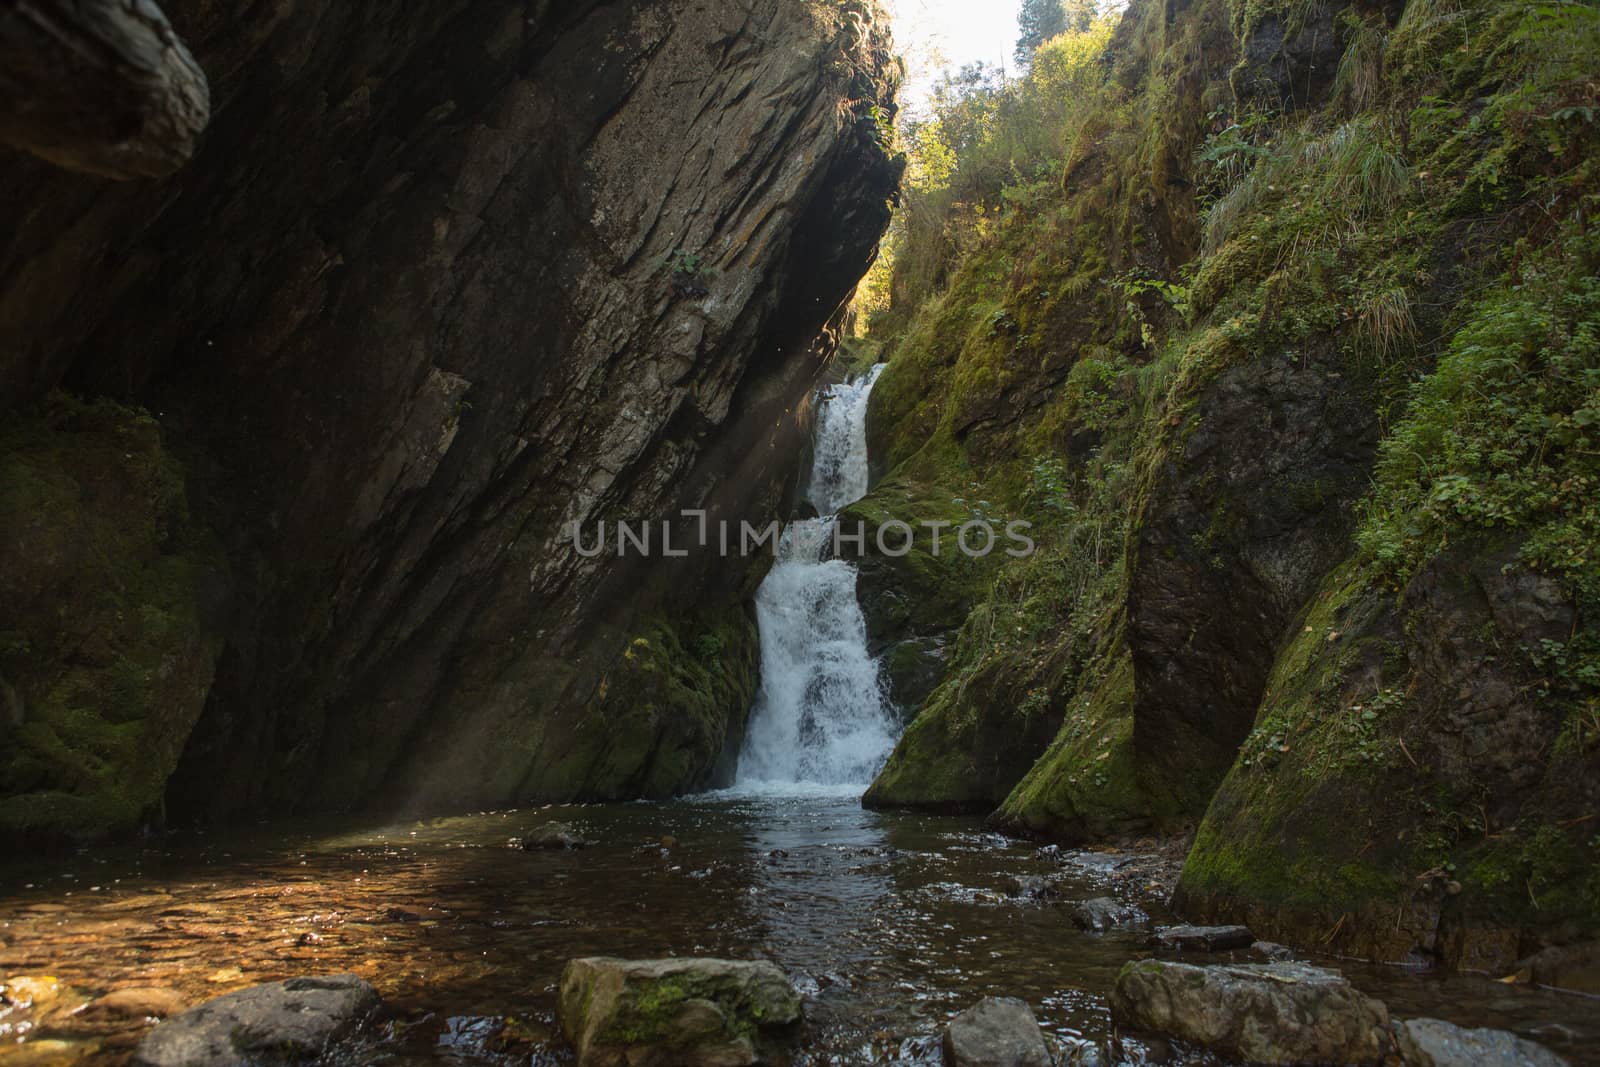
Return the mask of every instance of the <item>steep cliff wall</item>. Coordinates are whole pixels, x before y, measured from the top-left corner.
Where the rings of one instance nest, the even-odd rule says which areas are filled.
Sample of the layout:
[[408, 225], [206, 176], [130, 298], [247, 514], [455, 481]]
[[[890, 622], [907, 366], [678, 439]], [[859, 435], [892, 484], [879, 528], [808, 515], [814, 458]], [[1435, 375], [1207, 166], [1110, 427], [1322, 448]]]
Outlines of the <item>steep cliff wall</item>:
[[[813, 342], [872, 259], [899, 173], [882, 145], [897, 77], [882, 19], [867, 2], [376, 3], [283, 2], [260, 6], [178, 0], [166, 12], [211, 78], [213, 118], [193, 163], [168, 181], [119, 185], [8, 156], [0, 175], [14, 223], [0, 242], [0, 396], [14, 415], [0, 476], [0, 548], [14, 593], [0, 609], [7, 740], [0, 776], [11, 831], [86, 831], [133, 826], [165, 805], [169, 814], [219, 816], [387, 803], [433, 806], [670, 792], [706, 780], [748, 705], [750, 623], [740, 603], [755, 576], [739, 561], [580, 559], [563, 524], [663, 518], [688, 505], [739, 517], [774, 513], [786, 489], [799, 403], [826, 352]], [[665, 619], [711, 681], [685, 691], [624, 655]], [[614, 670], [636, 694], [623, 730], [607, 697]]]
[[[1600, 50], [1600, 9], [1587, 4], [1533, 7], [1490, 0], [1351, 6], [1201, 1], [1133, 4], [1117, 24], [1054, 43], [975, 140], [952, 112], [957, 167], [934, 223], [908, 229], [877, 338], [892, 357], [874, 395], [871, 430], [891, 469], [859, 511], [876, 522], [945, 510], [1033, 519], [1040, 553], [999, 567], [976, 593], [958, 566], [878, 560], [863, 569], [866, 605], [886, 625], [959, 631], [947, 669], [870, 794], [869, 803], [989, 809], [998, 827], [1068, 841], [1199, 826], [1177, 903], [1195, 917], [1249, 919], [1258, 931], [1382, 958], [1422, 957], [1579, 984], [1599, 928], [1600, 843], [1592, 823], [1600, 780], [1600, 560], [1596, 559], [1595, 124], [1593, 63]], [[1023, 118], [1042, 94], [1064, 134], [1011, 171], [993, 166], [1031, 144]], [[920, 583], [934, 589], [921, 616], [905, 599]]]

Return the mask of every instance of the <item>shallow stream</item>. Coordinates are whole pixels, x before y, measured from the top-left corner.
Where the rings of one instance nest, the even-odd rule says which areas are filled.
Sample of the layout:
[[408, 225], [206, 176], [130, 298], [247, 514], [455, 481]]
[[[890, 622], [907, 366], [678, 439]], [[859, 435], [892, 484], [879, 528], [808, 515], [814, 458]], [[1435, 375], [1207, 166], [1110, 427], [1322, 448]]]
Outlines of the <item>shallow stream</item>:
[[[194, 1002], [245, 986], [297, 975], [354, 972], [374, 983], [398, 1013], [390, 1039], [361, 1058], [365, 1063], [561, 1063], [570, 1059], [553, 1031], [556, 985], [565, 959], [592, 954], [651, 957], [679, 954], [773, 959], [809, 994], [803, 1064], [937, 1063], [935, 1036], [944, 1019], [986, 994], [1021, 996], [1062, 1042], [1099, 1041], [1111, 1035], [1105, 996], [1123, 962], [1149, 952], [1146, 930], [1094, 936], [1074, 929], [1065, 903], [1039, 903], [1012, 895], [1014, 878], [1066, 871], [1065, 899], [1117, 894], [1150, 907], [1138, 855], [1052, 853], [990, 834], [975, 819], [864, 812], [852, 791], [833, 795], [713, 796], [661, 804], [630, 804], [498, 813], [390, 825], [296, 824], [154, 847], [85, 851], [67, 863], [0, 868], [0, 975], [50, 975], [70, 987], [55, 1011], [0, 1019], [0, 1064], [71, 1061], [79, 1053], [109, 1063], [143, 1031], [137, 1025], [56, 1045], [74, 1029], [67, 1007], [115, 988], [164, 986]], [[1503, 1026], [1539, 1038], [1578, 1062], [1593, 1062], [1600, 1035], [1600, 1003], [1473, 978], [1442, 979], [1391, 969], [1354, 967], [1346, 972], [1400, 1015], [1430, 1014], [1473, 1026]], [[523, 852], [506, 844], [555, 819], [575, 827], [593, 844], [579, 851]], [[1136, 1063], [1162, 1050], [1129, 1042]]]

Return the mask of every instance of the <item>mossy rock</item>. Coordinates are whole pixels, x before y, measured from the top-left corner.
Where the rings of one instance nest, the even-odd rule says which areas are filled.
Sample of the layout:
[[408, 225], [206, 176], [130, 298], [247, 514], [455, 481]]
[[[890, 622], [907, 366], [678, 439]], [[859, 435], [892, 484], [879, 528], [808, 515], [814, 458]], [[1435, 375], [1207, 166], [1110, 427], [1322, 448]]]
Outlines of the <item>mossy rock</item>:
[[229, 581], [220, 547], [190, 518], [183, 471], [165, 446], [161, 426], [148, 412], [102, 400], [87, 402], [57, 394], [41, 415], [16, 419], [0, 436], [0, 733], [0, 836], [42, 843], [64, 837], [82, 840], [159, 821], [163, 790], [208, 694], [220, 648]]
[[[587, 753], [571, 752], [548, 768], [552, 774], [572, 776], [576, 799], [661, 799], [729, 781], [759, 680], [759, 636], [744, 607], [735, 604], [721, 613], [693, 615], [674, 621], [659, 617], [645, 622], [601, 681], [592, 706], [584, 717], [584, 729], [592, 744]], [[537, 792], [549, 796], [552, 778], [543, 778]]]
[[1577, 618], [1556, 584], [1518, 569], [1514, 549], [1492, 540], [1458, 547], [1420, 571], [1397, 600], [1375, 580], [1372, 567], [1351, 563], [1330, 577], [1276, 666], [1257, 725], [1203, 820], [1180, 882], [1177, 904], [1195, 918], [1247, 922], [1259, 935], [1295, 942], [1319, 942], [1353, 955], [1392, 960], [1415, 953], [1454, 966], [1508, 973], [1537, 949], [1578, 944], [1600, 937], [1600, 848], [1588, 824], [1600, 801], [1596, 775], [1600, 730], [1575, 745], [1562, 739], [1586, 703], [1539, 697], [1539, 664], [1525, 653], [1502, 656], [1495, 649], [1536, 648], [1553, 633], [1569, 634]]
[[788, 1039], [801, 1014], [800, 995], [781, 970], [772, 963], [684, 958], [642, 962], [599, 957], [569, 960], [561, 978], [557, 1017], [565, 1038], [576, 1047], [579, 1067], [740, 1067], [762, 1062]]
[[990, 820], [998, 828], [1028, 836], [1068, 842], [1102, 839], [1155, 827], [1174, 816], [1165, 798], [1171, 791], [1158, 785], [1152, 789], [1133, 747], [1133, 675], [1131, 659], [1120, 651], [1085, 690], [1075, 695], [1064, 711], [1061, 728], [1045, 753], [1003, 801]]
[[954, 661], [964, 666], [938, 687], [902, 736], [887, 763], [862, 799], [869, 808], [904, 808], [956, 813], [986, 813], [994, 808], [1030, 768], [1054, 735], [1061, 719], [1059, 707], [1050, 700], [1049, 686], [1033, 684], [1039, 669], [1003, 654], [980, 657], [977, 650], [990, 642], [995, 612], [986, 604], [971, 614], [954, 648]]

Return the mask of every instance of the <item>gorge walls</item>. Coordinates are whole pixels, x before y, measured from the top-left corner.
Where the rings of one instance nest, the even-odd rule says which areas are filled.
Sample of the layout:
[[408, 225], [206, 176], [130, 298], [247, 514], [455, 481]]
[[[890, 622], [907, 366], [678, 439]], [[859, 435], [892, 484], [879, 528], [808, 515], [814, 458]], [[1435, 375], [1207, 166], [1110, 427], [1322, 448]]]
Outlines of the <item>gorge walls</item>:
[[869, 524], [1022, 516], [1035, 523], [1040, 549], [1030, 560], [981, 564], [919, 552], [862, 563], [868, 629], [888, 652], [931, 640], [944, 663], [867, 803], [982, 812], [1007, 831], [1065, 842], [1195, 833], [1175, 904], [1187, 918], [1248, 922], [1259, 935], [1385, 960], [1421, 959], [1594, 989], [1600, 927], [1600, 556], [1596, 271], [1593, 58], [1600, 53], [1600, 9], [1585, 3], [1550, 11], [1497, 1], [1324, 4], [1136, 1], [1122, 14], [1041, 46], [1025, 79], [952, 97], [936, 132], [956, 162], [940, 171], [914, 161], [887, 306], [868, 335], [889, 361], [874, 394], [869, 431], [886, 473], [853, 512]]
[[4, 831], [23, 838], [129, 829], [161, 816], [210, 818], [378, 805], [422, 808], [665, 794], [708, 781], [739, 732], [754, 686], [754, 628], [742, 602], [761, 575], [739, 562], [583, 559], [572, 551], [564, 524], [664, 518], [687, 506], [731, 516], [774, 516], [788, 493], [799, 407], [827, 350], [816, 340], [873, 258], [899, 176], [882, 136], [899, 76], [881, 16], [865, 2], [381, 3], [176, 1], [166, 12], [210, 78], [212, 119], [192, 163], [168, 180], [116, 184], [8, 153], [0, 173], [13, 223], [0, 243], [0, 401], [10, 410], [0, 461], [0, 674]]

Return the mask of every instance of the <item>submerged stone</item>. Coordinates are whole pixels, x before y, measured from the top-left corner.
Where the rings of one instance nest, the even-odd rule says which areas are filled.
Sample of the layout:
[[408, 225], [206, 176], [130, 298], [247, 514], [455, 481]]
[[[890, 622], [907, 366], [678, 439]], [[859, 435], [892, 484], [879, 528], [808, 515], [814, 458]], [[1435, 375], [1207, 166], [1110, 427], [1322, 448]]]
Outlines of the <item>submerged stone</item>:
[[988, 997], [956, 1016], [946, 1028], [943, 1040], [945, 1067], [1050, 1067], [1051, 1058], [1035, 1016], [1029, 1006], [1019, 999]]
[[1148, 921], [1148, 916], [1138, 907], [1119, 901], [1111, 897], [1098, 897], [1079, 902], [1072, 910], [1072, 921], [1081, 929], [1096, 932], [1103, 932], [1119, 927], [1135, 925]]
[[598, 957], [569, 960], [560, 983], [558, 1018], [564, 1036], [576, 1047], [579, 1067], [746, 1067], [763, 1061], [765, 1051], [784, 1037], [783, 1031], [801, 1019], [800, 993], [779, 968], [768, 962], [689, 959], [638, 961]]
[[1275, 942], [1265, 941], [1256, 941], [1249, 946], [1252, 951], [1264, 956], [1273, 961], [1286, 961], [1293, 960], [1295, 955], [1294, 951], [1288, 947]]
[[181, 993], [171, 989], [154, 987], [139, 987], [117, 990], [106, 994], [83, 1006], [76, 1014], [85, 1020], [118, 1019], [166, 1018], [181, 1013], [188, 1003]]
[[1044, 902], [1052, 902], [1059, 901], [1063, 895], [1063, 889], [1059, 879], [1044, 875], [1019, 875], [1008, 877], [1003, 883], [1004, 891], [1008, 897]]
[[568, 824], [560, 823], [551, 823], [532, 832], [520, 841], [520, 848], [529, 851], [552, 850], [575, 850], [584, 848], [587, 843], [580, 833]]
[[238, 1064], [283, 1064], [324, 1061], [355, 1036], [383, 1007], [375, 989], [354, 974], [323, 977], [304, 977], [248, 988], [213, 999], [161, 1023], [139, 1044], [132, 1058], [133, 1067], [234, 1067]]
[[1146, 959], [1128, 964], [1118, 975], [1111, 999], [1112, 1017], [1120, 1027], [1162, 1033], [1251, 1063], [1294, 1064], [1330, 1063], [1367, 1064], [1379, 1062], [1392, 1045], [1385, 1004], [1364, 996], [1339, 973], [1298, 963], [1199, 966]]

